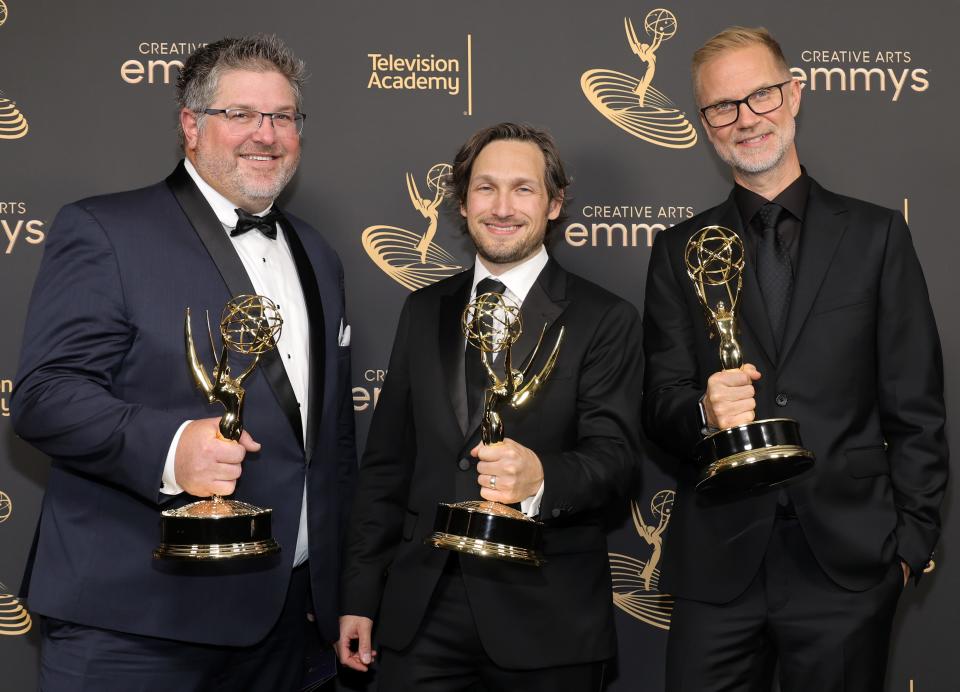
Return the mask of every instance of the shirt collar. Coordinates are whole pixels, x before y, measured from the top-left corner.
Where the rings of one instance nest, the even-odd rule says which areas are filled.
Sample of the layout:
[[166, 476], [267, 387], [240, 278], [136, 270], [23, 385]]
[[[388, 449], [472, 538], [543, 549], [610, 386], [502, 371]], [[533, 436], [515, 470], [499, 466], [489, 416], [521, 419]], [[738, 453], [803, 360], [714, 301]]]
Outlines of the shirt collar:
[[473, 282], [470, 295], [475, 296], [477, 286], [482, 279], [489, 277], [494, 277], [503, 283], [519, 304], [523, 302], [541, 272], [549, 260], [549, 255], [542, 244], [539, 251], [518, 265], [498, 276], [494, 276], [479, 260], [479, 256], [475, 258]]
[[[224, 227], [231, 230], [236, 227], [238, 219], [236, 211], [237, 206], [210, 185], [204, 180], [188, 158], [184, 158], [184, 164], [186, 170]], [[254, 215], [262, 216], [268, 213], [273, 207], [272, 202], [268, 207]]]
[[809, 192], [811, 179], [807, 174], [805, 168], [801, 168], [801, 174], [777, 196], [773, 200], [769, 200], [738, 184], [734, 188], [734, 199], [745, 227], [749, 226], [753, 218], [762, 206], [769, 201], [776, 202], [797, 219], [802, 222]]

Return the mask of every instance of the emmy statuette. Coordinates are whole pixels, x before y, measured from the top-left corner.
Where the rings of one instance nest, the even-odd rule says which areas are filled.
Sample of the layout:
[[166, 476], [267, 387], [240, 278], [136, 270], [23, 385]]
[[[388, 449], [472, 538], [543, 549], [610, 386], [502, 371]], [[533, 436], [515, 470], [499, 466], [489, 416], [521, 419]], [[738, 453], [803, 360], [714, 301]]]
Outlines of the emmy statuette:
[[[492, 385], [485, 390], [483, 415], [480, 426], [483, 445], [501, 444], [504, 438], [504, 429], [499, 410], [504, 404], [516, 409], [528, 403], [540, 389], [555, 366], [564, 333], [561, 328], [554, 346], [539, 373], [531, 376], [532, 365], [541, 347], [546, 330], [545, 325], [536, 346], [521, 370], [512, 369], [511, 349], [523, 330], [518, 308], [507, 303], [500, 293], [486, 293], [479, 296], [465, 308], [461, 320], [461, 327], [469, 346], [481, 351], [481, 360]], [[439, 503], [433, 533], [426, 542], [436, 547], [483, 557], [490, 557], [537, 567], [545, 562], [540, 548], [542, 524], [507, 505], [491, 501], [474, 500], [454, 503]], [[494, 369], [492, 361], [495, 353], [503, 353], [504, 377], [500, 377]]]
[[[803, 447], [797, 421], [785, 418], [755, 420], [747, 424], [713, 432], [698, 443], [694, 453], [700, 472], [696, 489], [703, 492], [744, 493], [776, 486], [804, 472], [814, 464], [814, 454]], [[736, 308], [742, 286], [744, 263], [744, 248], [741, 240], [733, 231], [721, 226], [707, 226], [695, 233], [688, 241], [685, 252], [687, 272], [705, 312], [711, 337], [718, 335], [720, 359], [723, 369], [739, 369], [744, 361], [737, 338]]]
[[[220, 322], [220, 333], [223, 346], [217, 359], [208, 314], [208, 333], [216, 364], [210, 378], [198, 356], [192, 335], [190, 308], [186, 310], [184, 333], [188, 367], [195, 383], [210, 403], [220, 403], [226, 411], [219, 421], [218, 437], [238, 441], [243, 431], [242, 413], [245, 393], [242, 384], [253, 371], [263, 353], [275, 348], [282, 326], [282, 319], [276, 305], [267, 297], [256, 295], [240, 295], [230, 300], [223, 310]], [[152, 555], [157, 559], [201, 561], [224, 560], [268, 555], [280, 551], [280, 545], [272, 538], [271, 510], [215, 496], [161, 513], [161, 542]], [[230, 351], [250, 358], [249, 364], [241, 374], [235, 377], [231, 375], [228, 357]]]

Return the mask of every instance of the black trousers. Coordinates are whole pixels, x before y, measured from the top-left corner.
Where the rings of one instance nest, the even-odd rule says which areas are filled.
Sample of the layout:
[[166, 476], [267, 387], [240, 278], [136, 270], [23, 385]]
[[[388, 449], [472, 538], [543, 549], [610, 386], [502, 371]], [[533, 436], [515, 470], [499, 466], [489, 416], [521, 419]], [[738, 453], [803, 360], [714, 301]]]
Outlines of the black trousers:
[[511, 670], [498, 667], [486, 653], [479, 638], [463, 580], [453, 555], [451, 559], [455, 565], [443, 573], [420, 628], [412, 644], [400, 652], [381, 646], [379, 670], [377, 674], [378, 692], [598, 692], [603, 682], [604, 663], [600, 662], [529, 670]]
[[676, 599], [667, 647], [666, 690], [672, 692], [770, 692], [777, 664], [782, 692], [876, 692], [883, 689], [891, 627], [896, 605], [904, 584], [900, 561], [894, 561], [881, 583], [863, 592], [848, 591], [830, 580], [820, 567], [812, 553], [796, 518], [777, 518], [769, 547], [757, 576], [744, 593], [732, 602], [720, 605]]
[[[300, 690], [304, 674], [304, 658], [308, 624], [305, 615], [312, 610], [308, 567], [305, 563], [293, 571], [286, 601], [278, 621], [263, 640], [250, 647], [232, 647], [198, 644], [143, 636], [91, 627], [49, 618], [43, 619], [40, 668], [40, 692], [279, 692]], [[198, 614], [202, 617], [218, 617], [216, 612]]]

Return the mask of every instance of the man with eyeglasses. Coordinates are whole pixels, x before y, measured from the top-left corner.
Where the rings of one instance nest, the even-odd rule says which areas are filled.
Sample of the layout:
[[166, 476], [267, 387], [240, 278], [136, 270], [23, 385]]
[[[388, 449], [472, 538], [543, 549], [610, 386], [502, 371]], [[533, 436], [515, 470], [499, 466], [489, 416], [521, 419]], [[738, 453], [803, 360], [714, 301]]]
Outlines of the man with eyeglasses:
[[[904, 219], [900, 213], [826, 191], [801, 168], [794, 139], [801, 94], [777, 42], [766, 30], [732, 27], [712, 38], [693, 55], [693, 79], [704, 131], [721, 159], [730, 166], [735, 184], [727, 201], [657, 236], [651, 256], [645, 300], [645, 374], [644, 423], [648, 435], [673, 454], [678, 485], [670, 538], [665, 546], [661, 588], [676, 597], [668, 645], [666, 675], [668, 691], [771, 690], [776, 667], [783, 692], [882, 689], [892, 620], [899, 595], [907, 580], [922, 575], [940, 533], [939, 509], [948, 473], [940, 344], [921, 269]], [[805, 445], [817, 456], [813, 469], [781, 488], [721, 496], [697, 493], [693, 448], [707, 433], [779, 416], [798, 420]], [[686, 242], [700, 229], [715, 224], [735, 231], [744, 244], [746, 265], [737, 315], [744, 366], [720, 371], [717, 341], [711, 337], [684, 260]]]
[[[147, 188], [83, 200], [64, 207], [49, 232], [29, 311], [12, 411], [16, 432], [53, 459], [40, 523], [24, 586], [32, 611], [43, 615], [40, 687], [45, 690], [301, 690], [306, 654], [337, 638], [337, 586], [341, 537], [356, 475], [350, 372], [349, 329], [345, 321], [342, 266], [335, 252], [315, 229], [273, 204], [296, 171], [301, 152], [303, 63], [274, 35], [224, 39], [204, 46], [187, 59], [177, 85], [180, 137], [185, 157], [166, 180]], [[244, 384], [246, 429], [237, 443], [218, 436], [218, 414], [196, 388], [187, 368], [184, 340], [184, 311], [213, 314], [214, 327], [227, 300], [241, 294], [262, 294], [277, 304], [284, 321], [279, 340]], [[160, 513], [216, 493], [272, 510], [272, 530], [282, 552], [270, 556], [208, 564], [155, 561]]]

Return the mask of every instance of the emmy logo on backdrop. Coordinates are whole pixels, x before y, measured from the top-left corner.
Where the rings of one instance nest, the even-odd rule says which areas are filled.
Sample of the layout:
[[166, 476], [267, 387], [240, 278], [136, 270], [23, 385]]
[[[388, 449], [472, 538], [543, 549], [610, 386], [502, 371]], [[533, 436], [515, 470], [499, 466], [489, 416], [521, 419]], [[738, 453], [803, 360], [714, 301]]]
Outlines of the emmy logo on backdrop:
[[31, 630], [32, 620], [29, 613], [15, 596], [8, 592], [6, 586], [0, 581], [0, 636], [13, 636], [25, 634]]
[[663, 535], [669, 523], [676, 491], [665, 489], [656, 493], [651, 500], [650, 509], [653, 520], [652, 524], [646, 524], [638, 501], [631, 501], [631, 512], [634, 526], [640, 536], [651, 548], [650, 557], [645, 561], [620, 553], [608, 553], [611, 569], [614, 604], [632, 617], [660, 629], [669, 629], [674, 598], [658, 591], [659, 573], [658, 566], [662, 551]]
[[581, 88], [589, 101], [603, 116], [622, 129], [636, 137], [660, 146], [679, 149], [692, 147], [697, 141], [696, 131], [674, 102], [652, 85], [656, 69], [657, 53], [663, 42], [675, 36], [678, 27], [676, 17], [668, 10], [660, 8], [649, 11], [644, 20], [644, 30], [651, 39], [649, 43], [640, 40], [630, 18], [624, 18], [624, 28], [631, 51], [647, 66], [641, 78], [609, 69], [590, 69], [581, 75]]
[[[814, 454], [803, 447], [797, 421], [785, 418], [755, 420], [747, 424], [714, 432], [699, 442], [693, 454], [700, 470], [697, 491], [739, 493], [762, 490], [784, 482], [808, 470], [814, 463]], [[707, 226], [692, 234], [685, 248], [685, 261], [688, 277], [693, 283], [696, 294], [704, 310], [710, 337], [718, 336], [720, 362], [724, 370], [741, 368], [743, 358], [737, 335], [736, 311], [742, 287], [745, 264], [743, 243], [735, 232], [722, 226]]]
[[[533, 364], [542, 346], [547, 324], [541, 332], [538, 342], [520, 370], [512, 367], [512, 346], [521, 335], [522, 325], [519, 308], [507, 303], [501, 293], [484, 293], [468, 304], [462, 314], [461, 328], [469, 346], [479, 350], [482, 363], [491, 384], [484, 394], [484, 406], [480, 427], [483, 445], [501, 444], [505, 436], [500, 411], [505, 404], [517, 409], [528, 404], [544, 384], [555, 366], [565, 331], [561, 326], [554, 346], [539, 372], [531, 376]], [[538, 567], [545, 562], [540, 548], [542, 524], [509, 506], [494, 501], [466, 501], [438, 506], [433, 534], [426, 542], [436, 547], [484, 557], [490, 557]], [[493, 366], [493, 355], [502, 353], [503, 378], [499, 376]]]
[[8, 9], [6, 5], [3, 0], [0, 0], [0, 28], [4, 25], [7, 19], [8, 15]]
[[431, 167], [426, 177], [427, 190], [432, 193], [432, 197], [422, 197], [413, 174], [406, 172], [406, 184], [408, 195], [414, 207], [427, 221], [427, 229], [421, 234], [394, 226], [379, 225], [367, 227], [362, 234], [362, 244], [368, 255], [380, 269], [400, 284], [411, 290], [418, 289], [455, 274], [462, 269], [453, 256], [433, 241], [438, 227], [440, 207], [448, 192], [448, 182], [452, 167], [446, 163], [438, 163]]
[[9, 99], [5, 98], [0, 91], [0, 139], [18, 139], [23, 137], [29, 132], [29, 125], [25, 117], [18, 109], [15, 103]]
[[8, 495], [4, 492], [0, 490], [0, 523], [2, 523], [9, 519], [12, 513], [12, 501]]
[[[277, 306], [268, 298], [258, 295], [240, 295], [230, 300], [223, 309], [220, 324], [222, 347], [218, 358], [208, 317], [208, 334], [215, 361], [211, 377], [200, 360], [193, 342], [190, 309], [186, 310], [184, 333], [188, 367], [194, 382], [210, 403], [219, 403], [226, 409], [219, 423], [219, 435], [224, 439], [238, 441], [243, 431], [244, 382], [254, 370], [263, 354], [275, 348], [281, 332], [283, 322]], [[154, 559], [220, 560], [268, 555], [279, 551], [281, 546], [272, 538], [271, 509], [263, 509], [240, 501], [214, 497], [161, 513], [161, 542], [154, 552]], [[250, 360], [240, 376], [232, 376], [228, 360], [230, 351]]]

